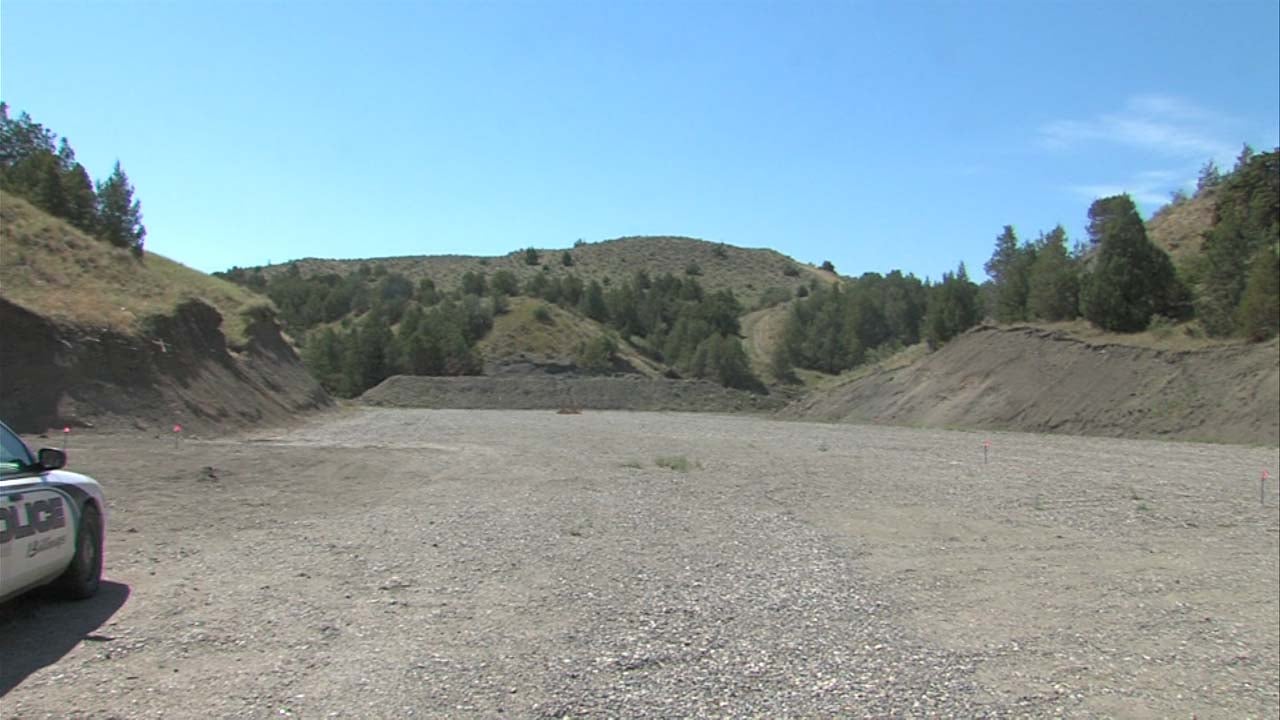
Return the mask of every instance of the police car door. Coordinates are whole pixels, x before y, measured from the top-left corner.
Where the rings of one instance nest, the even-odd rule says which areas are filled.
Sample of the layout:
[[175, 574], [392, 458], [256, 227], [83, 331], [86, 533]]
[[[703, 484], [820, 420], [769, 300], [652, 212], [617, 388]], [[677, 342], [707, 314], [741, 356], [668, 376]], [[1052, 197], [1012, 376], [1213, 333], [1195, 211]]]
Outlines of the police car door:
[[66, 566], [74, 552], [75, 507], [69, 496], [46, 480], [44, 474], [33, 468], [35, 460], [24, 444], [6, 428], [0, 425], [0, 597], [55, 576]]

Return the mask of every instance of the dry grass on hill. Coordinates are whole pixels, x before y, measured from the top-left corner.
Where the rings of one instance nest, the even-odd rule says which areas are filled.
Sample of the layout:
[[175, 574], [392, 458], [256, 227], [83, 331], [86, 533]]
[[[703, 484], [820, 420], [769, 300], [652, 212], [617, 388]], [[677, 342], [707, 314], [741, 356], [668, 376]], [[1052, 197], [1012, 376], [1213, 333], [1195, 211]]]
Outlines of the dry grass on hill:
[[1186, 258], [1200, 254], [1203, 246], [1203, 235], [1212, 227], [1216, 192], [1210, 191], [1183, 202], [1167, 205], [1159, 210], [1146, 224], [1149, 239], [1170, 254], [1175, 264], [1180, 266]]
[[149, 316], [169, 313], [184, 300], [199, 298], [215, 308], [223, 315], [223, 331], [232, 342], [244, 341], [245, 311], [254, 307], [269, 306], [269, 300], [232, 283], [211, 277], [152, 252], [136, 259], [128, 250], [110, 246], [43, 212], [18, 197], [5, 193], [0, 194], [0, 296], [50, 319], [87, 327], [102, 327], [132, 334], [141, 329], [141, 322]]

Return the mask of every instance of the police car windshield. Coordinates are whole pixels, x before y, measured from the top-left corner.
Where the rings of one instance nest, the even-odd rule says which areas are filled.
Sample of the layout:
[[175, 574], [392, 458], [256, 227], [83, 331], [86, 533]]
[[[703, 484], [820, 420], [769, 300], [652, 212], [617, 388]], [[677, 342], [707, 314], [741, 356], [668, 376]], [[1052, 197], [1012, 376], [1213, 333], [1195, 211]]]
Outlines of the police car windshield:
[[0, 424], [0, 474], [6, 474], [20, 471], [33, 464], [34, 460], [24, 443], [6, 426]]

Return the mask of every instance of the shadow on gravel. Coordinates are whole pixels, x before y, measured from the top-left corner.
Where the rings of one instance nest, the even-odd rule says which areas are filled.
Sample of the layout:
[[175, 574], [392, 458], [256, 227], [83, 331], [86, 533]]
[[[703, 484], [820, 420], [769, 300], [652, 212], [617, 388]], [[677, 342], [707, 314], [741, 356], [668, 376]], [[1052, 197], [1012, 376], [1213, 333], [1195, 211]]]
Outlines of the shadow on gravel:
[[90, 599], [74, 602], [59, 602], [37, 592], [0, 604], [0, 698], [5, 695], [33, 673], [56, 662], [82, 641], [103, 642], [111, 639], [93, 633], [123, 606], [130, 594], [130, 587], [120, 583], [103, 581], [96, 595]]

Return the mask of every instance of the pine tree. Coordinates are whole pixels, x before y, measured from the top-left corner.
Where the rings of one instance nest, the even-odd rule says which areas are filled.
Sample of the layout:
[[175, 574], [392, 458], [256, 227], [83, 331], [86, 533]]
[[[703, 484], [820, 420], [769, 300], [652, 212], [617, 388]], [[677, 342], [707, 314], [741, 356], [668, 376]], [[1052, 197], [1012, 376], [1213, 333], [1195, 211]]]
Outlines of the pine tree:
[[1013, 322], [1025, 320], [1027, 315], [1027, 300], [1029, 292], [1029, 270], [1035, 254], [1030, 247], [1020, 247], [1013, 226], [1006, 225], [996, 240], [996, 245], [991, 258], [984, 266], [994, 285], [995, 306], [992, 313], [998, 322]]
[[514, 273], [508, 270], [501, 270], [495, 273], [489, 285], [490, 292], [495, 295], [506, 296], [513, 296], [519, 293], [519, 283]]
[[68, 214], [68, 206], [63, 187], [62, 175], [56, 157], [45, 153], [41, 153], [31, 159], [34, 163], [35, 185], [31, 196], [37, 206], [55, 217], [66, 218]]
[[461, 279], [461, 291], [465, 295], [483, 296], [486, 292], [488, 284], [485, 273], [468, 271], [464, 273]]
[[924, 337], [931, 348], [937, 348], [962, 332], [976, 325], [981, 317], [978, 287], [969, 280], [965, 264], [961, 262], [956, 273], [944, 273], [942, 281], [930, 289], [925, 324]]
[[439, 298], [436, 286], [434, 282], [431, 278], [422, 278], [419, 282], [415, 297], [419, 304], [424, 307], [430, 307], [434, 305], [438, 302]]
[[1280, 330], [1280, 251], [1280, 247], [1261, 248], [1251, 262], [1243, 298], [1236, 314], [1237, 333], [1253, 341], [1262, 341], [1275, 336]]
[[1236, 315], [1243, 296], [1251, 262], [1264, 249], [1275, 247], [1280, 241], [1280, 149], [1258, 155], [1242, 152], [1247, 161], [1225, 180], [1215, 197], [1215, 223], [1205, 237], [1203, 276], [1195, 311], [1206, 329], [1213, 335], [1226, 335], [1238, 329]]
[[445, 370], [445, 356], [439, 334], [432, 331], [428, 326], [422, 325], [409, 334], [402, 344], [403, 363], [401, 368], [409, 374], [426, 376], [441, 375]]
[[342, 343], [333, 328], [326, 328], [309, 337], [302, 351], [302, 358], [305, 366], [323, 387], [330, 392], [340, 392], [343, 386], [342, 379], [342, 360], [343, 350]]
[[7, 171], [16, 166], [25, 159], [40, 153], [55, 154], [55, 134], [32, 120], [29, 114], [23, 111], [16, 120], [10, 118], [7, 104], [0, 100], [0, 169]]
[[98, 229], [100, 237], [118, 247], [130, 248], [137, 252], [141, 252], [146, 234], [146, 230], [142, 223], [140, 202], [134, 199], [134, 189], [118, 160], [110, 177], [97, 185], [97, 195], [99, 211]]
[[1059, 225], [1047, 235], [1043, 236], [1037, 244], [1037, 251], [1029, 275], [1028, 313], [1033, 317], [1051, 322], [1074, 319], [1077, 315], [1079, 302], [1079, 281], [1073, 261], [1067, 250], [1065, 230]]
[[579, 305], [579, 311], [587, 317], [598, 322], [605, 322], [608, 318], [608, 310], [605, 303], [603, 289], [598, 281], [592, 280], [585, 290]]
[[1197, 194], [1219, 187], [1222, 181], [1222, 175], [1215, 162], [1211, 159], [1200, 169], [1197, 181]]
[[393, 338], [386, 316], [381, 312], [373, 310], [360, 322], [359, 342], [356, 350], [358, 374], [356, 378], [360, 386], [357, 394], [380, 383], [390, 375], [389, 356]]
[[1244, 143], [1241, 152], [1237, 157], [1233, 172], [1237, 172], [1247, 167], [1255, 155], [1255, 150], [1248, 143]]
[[66, 219], [82, 231], [93, 234], [97, 233], [97, 199], [92, 181], [88, 173], [81, 164], [76, 163], [60, 177], [66, 204]]

